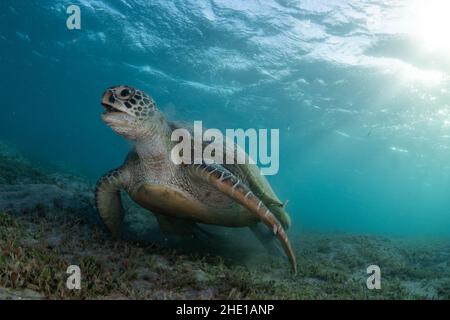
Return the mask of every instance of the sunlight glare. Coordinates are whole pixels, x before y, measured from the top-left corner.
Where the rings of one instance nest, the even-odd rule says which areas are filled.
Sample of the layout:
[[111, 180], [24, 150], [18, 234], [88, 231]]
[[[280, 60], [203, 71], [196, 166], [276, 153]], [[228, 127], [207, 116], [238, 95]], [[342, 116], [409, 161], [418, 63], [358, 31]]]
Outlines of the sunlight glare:
[[432, 51], [441, 51], [450, 52], [450, 38], [449, 34], [450, 28], [450, 0], [416, 0], [414, 4], [414, 13], [416, 16], [412, 22], [414, 25], [414, 32], [420, 39], [426, 49]]
[[404, 79], [408, 82], [419, 82], [423, 85], [430, 86], [436, 86], [441, 84], [444, 79], [444, 74], [441, 72], [433, 70], [423, 70], [410, 65], [406, 64], [402, 66], [402, 71], [401, 73]]
[[440, 84], [443, 79], [443, 75], [442, 73], [438, 71], [434, 71], [422, 70], [415, 68], [411, 67], [413, 68], [405, 68], [405, 75], [408, 80], [413, 81], [420, 81], [430, 85], [436, 85]]

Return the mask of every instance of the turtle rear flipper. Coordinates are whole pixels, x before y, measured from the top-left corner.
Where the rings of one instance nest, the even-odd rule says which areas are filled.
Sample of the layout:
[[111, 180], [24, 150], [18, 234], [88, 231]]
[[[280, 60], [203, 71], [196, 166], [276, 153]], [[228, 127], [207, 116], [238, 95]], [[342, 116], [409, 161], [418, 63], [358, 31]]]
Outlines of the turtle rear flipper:
[[219, 165], [202, 163], [190, 166], [192, 176], [197, 178], [211, 185], [244, 207], [269, 228], [278, 238], [285, 252], [289, 259], [294, 272], [297, 273], [297, 267], [295, 255], [287, 236], [280, 222], [264, 203], [253, 193], [251, 189], [241, 182], [235, 175], [225, 168]]
[[160, 228], [163, 233], [184, 237], [197, 238], [201, 238], [205, 237], [210, 238], [214, 235], [204, 230], [200, 227], [193, 221], [163, 215], [159, 214], [155, 214], [157, 220]]
[[249, 187], [254, 193], [270, 210], [282, 225], [286, 231], [291, 226], [291, 220], [289, 214], [285, 210], [285, 204], [277, 197], [265, 176], [261, 174], [260, 169], [256, 165], [248, 163], [250, 164], [234, 165], [224, 165], [225, 168], [245, 180]]
[[250, 227], [251, 230], [255, 236], [260, 242], [264, 247], [269, 254], [275, 256], [282, 256], [283, 254], [282, 250], [276, 241], [276, 237], [271, 231], [266, 228], [260, 223], [257, 224]]

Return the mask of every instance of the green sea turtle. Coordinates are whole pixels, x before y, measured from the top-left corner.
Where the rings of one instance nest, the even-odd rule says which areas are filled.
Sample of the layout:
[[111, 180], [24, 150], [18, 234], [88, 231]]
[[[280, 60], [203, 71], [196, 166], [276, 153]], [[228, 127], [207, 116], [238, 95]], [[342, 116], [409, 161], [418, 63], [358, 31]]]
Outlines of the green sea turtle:
[[[133, 142], [133, 147], [122, 166], [105, 174], [97, 183], [95, 195], [97, 211], [108, 228], [115, 237], [120, 236], [124, 213], [120, 193], [123, 189], [136, 203], [155, 214], [161, 230], [179, 233], [191, 233], [199, 229], [197, 223], [233, 227], [249, 227], [263, 243], [268, 244], [267, 232], [272, 240], [277, 236], [296, 273], [296, 258], [285, 232], [290, 225], [290, 219], [282, 204], [256, 165], [248, 164], [223, 165], [202, 163], [198, 164], [175, 164], [170, 157], [171, 151], [176, 142], [171, 141], [171, 132], [181, 126], [167, 121], [156, 105], [152, 98], [142, 91], [128, 86], [115, 86], [107, 89], [103, 95], [101, 103], [106, 111], [102, 115], [102, 120], [112, 128], [116, 133]], [[270, 232], [265, 228], [264, 224], [269, 228]]]

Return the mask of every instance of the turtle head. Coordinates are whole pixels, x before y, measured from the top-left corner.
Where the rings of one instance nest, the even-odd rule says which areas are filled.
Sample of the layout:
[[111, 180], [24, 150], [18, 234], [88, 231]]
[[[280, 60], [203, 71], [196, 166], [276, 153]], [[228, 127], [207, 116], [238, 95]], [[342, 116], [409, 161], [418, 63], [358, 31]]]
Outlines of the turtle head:
[[112, 128], [117, 133], [131, 140], [136, 140], [147, 135], [151, 129], [152, 123], [152, 118], [158, 113], [156, 105], [152, 98], [140, 90], [124, 85], [109, 87], [103, 94], [101, 103], [105, 110], [102, 116], [102, 120]]

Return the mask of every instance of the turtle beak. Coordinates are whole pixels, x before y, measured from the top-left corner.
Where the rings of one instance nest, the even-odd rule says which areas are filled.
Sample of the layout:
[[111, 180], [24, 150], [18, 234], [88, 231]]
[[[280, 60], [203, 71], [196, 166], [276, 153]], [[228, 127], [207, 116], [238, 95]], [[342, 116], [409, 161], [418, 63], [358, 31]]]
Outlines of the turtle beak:
[[104, 107], [106, 112], [111, 112], [115, 110], [114, 105], [115, 99], [112, 92], [110, 90], [106, 90], [108, 91], [105, 91], [102, 97], [101, 103], [103, 107]]

